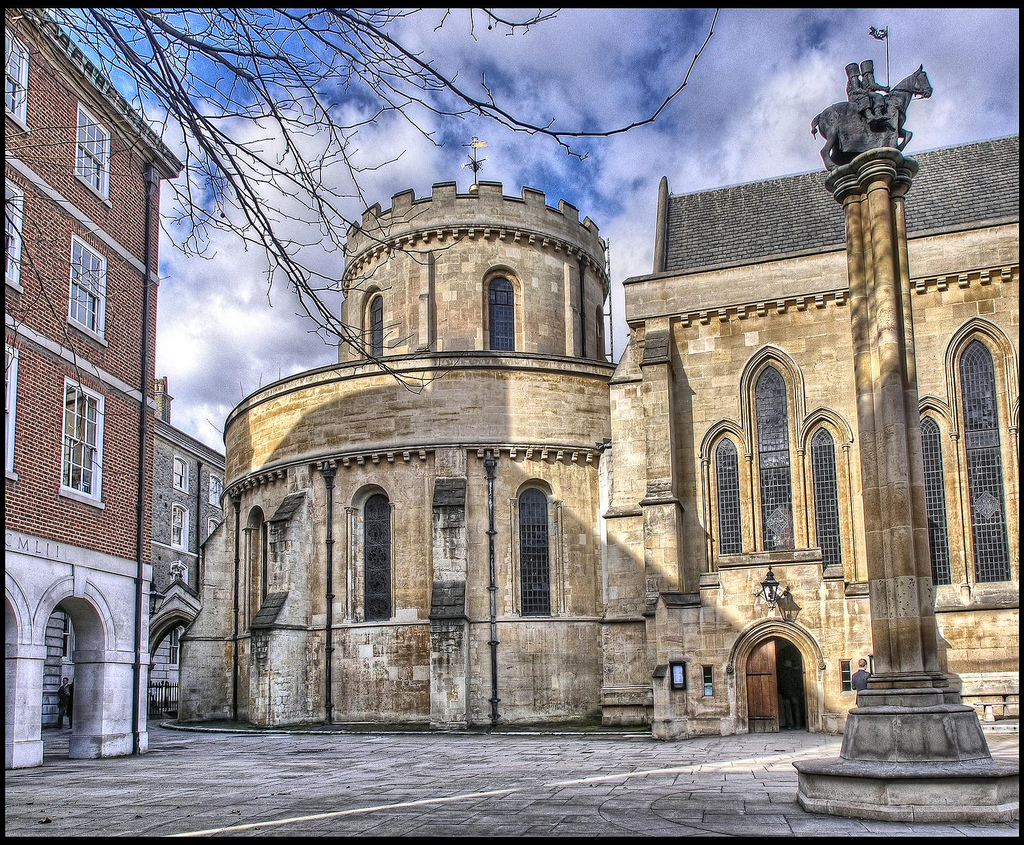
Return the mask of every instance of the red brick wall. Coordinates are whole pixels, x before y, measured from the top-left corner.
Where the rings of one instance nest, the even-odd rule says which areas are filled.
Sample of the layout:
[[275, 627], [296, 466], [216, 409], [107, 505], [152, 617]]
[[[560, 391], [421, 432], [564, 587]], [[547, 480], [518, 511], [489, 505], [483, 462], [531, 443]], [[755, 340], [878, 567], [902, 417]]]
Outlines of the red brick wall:
[[[138, 390], [141, 382], [151, 397], [154, 376], [157, 289], [151, 288], [148, 373], [141, 374], [143, 278], [140, 271], [50, 199], [10, 165], [9, 158], [17, 158], [144, 264], [145, 220], [145, 147], [119, 127], [114, 109], [85, 81], [66, 71], [28, 23], [7, 18], [7, 25], [29, 50], [28, 133], [8, 117], [5, 126], [6, 177], [24, 190], [24, 241], [20, 282], [24, 292], [5, 286], [5, 313], [21, 324]], [[52, 538], [126, 558], [136, 558], [139, 421], [139, 403], [109, 385], [81, 373], [82, 384], [104, 397], [102, 509], [60, 495], [64, 377], [79, 378], [73, 364], [8, 331], [5, 340], [19, 349], [14, 480], [5, 480], [5, 527]], [[104, 342], [100, 342], [68, 322], [72, 234], [107, 259], [107, 281]], [[103, 200], [74, 175], [78, 102], [111, 132], [109, 200]], [[144, 531], [143, 548], [149, 548], [151, 529], [152, 457], [146, 460]], [[155, 219], [150, 259], [157, 267], [159, 226]], [[152, 417], [146, 454], [152, 456]]]

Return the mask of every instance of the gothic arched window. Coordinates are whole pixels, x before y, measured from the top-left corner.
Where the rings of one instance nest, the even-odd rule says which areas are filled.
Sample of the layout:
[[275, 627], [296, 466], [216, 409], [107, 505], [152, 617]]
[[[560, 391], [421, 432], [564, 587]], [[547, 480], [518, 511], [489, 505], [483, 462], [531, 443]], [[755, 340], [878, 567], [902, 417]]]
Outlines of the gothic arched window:
[[838, 504], [836, 463], [834, 442], [830, 433], [822, 427], [814, 436], [811, 443], [812, 463], [812, 479], [814, 499], [816, 534], [817, 544], [822, 550], [824, 567], [842, 563], [840, 516]]
[[742, 542], [738, 463], [737, 451], [733, 442], [726, 437], [718, 446], [715, 453], [718, 511], [719, 541], [719, 554], [738, 554], [742, 552]]
[[371, 301], [369, 309], [369, 323], [370, 349], [372, 357], [382, 357], [384, 352], [384, 330], [383, 297], [377, 294]]
[[765, 550], [794, 549], [794, 532], [789, 445], [788, 408], [785, 382], [777, 370], [769, 366], [758, 378], [755, 388], [755, 396], [758, 442], [763, 541]]
[[548, 528], [548, 501], [542, 490], [531, 488], [524, 491], [519, 498], [520, 563], [522, 615], [527, 616], [550, 615], [549, 535]]
[[388, 620], [391, 616], [391, 506], [386, 495], [374, 494], [368, 498], [364, 506], [364, 617], [366, 621]]
[[513, 285], [505, 278], [497, 278], [490, 282], [488, 290], [489, 336], [489, 349], [496, 351], [515, 351], [515, 342], [514, 293]]
[[1005, 505], [999, 435], [996, 387], [993, 359], [985, 344], [975, 340], [968, 345], [960, 360], [960, 371], [975, 569], [979, 583], [1009, 580], [1009, 553], [1006, 530]]
[[921, 424], [922, 451], [924, 467], [925, 495], [931, 568], [933, 584], [951, 584], [951, 577], [945, 489], [941, 436], [939, 426], [933, 418], [925, 417]]

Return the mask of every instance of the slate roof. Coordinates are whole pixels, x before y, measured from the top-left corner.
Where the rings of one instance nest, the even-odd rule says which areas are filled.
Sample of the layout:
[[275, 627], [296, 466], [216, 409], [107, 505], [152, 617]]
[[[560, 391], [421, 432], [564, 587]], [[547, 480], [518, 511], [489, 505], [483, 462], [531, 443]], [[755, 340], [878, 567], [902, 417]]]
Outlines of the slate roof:
[[[792, 253], [806, 253], [845, 246], [843, 210], [824, 187], [826, 171], [820, 171], [669, 197], [667, 211], [666, 270], [678, 272], [705, 267], [742, 264]], [[1019, 135], [913, 154], [921, 167], [907, 198], [907, 229], [911, 236], [935, 229], [972, 228], [988, 220], [1019, 219]]]
[[273, 516], [269, 521], [273, 523], [290, 520], [305, 498], [305, 492], [297, 492], [286, 496]]
[[271, 627], [276, 621], [288, 596], [288, 591], [270, 592], [264, 599], [262, 605], [250, 624], [250, 629], [262, 629]]

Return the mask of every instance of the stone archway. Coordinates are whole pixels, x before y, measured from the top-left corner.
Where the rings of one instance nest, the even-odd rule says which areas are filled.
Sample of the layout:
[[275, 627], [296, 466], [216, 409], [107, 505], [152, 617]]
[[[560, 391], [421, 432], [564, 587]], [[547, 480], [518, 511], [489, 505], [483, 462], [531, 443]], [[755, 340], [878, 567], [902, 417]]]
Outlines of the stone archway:
[[[820, 647], [812, 635], [800, 626], [776, 618], [755, 623], [739, 638], [733, 648], [728, 667], [736, 681], [734, 705], [737, 725], [741, 733], [745, 725], [748, 732], [775, 732], [782, 728], [803, 728], [812, 732], [821, 732], [824, 694], [823, 682], [824, 662]], [[783, 680], [780, 686], [780, 667]]]
[[[130, 652], [121, 660], [112, 659], [113, 633], [104, 610], [86, 597], [64, 596], [44, 615], [47, 620], [56, 609], [70, 617], [75, 634], [72, 656], [74, 689], [73, 700], [73, 721], [68, 754], [69, 758], [95, 758], [130, 754], [132, 750], [131, 709], [130, 703], [133, 685], [133, 666]], [[38, 617], [44, 619], [41, 607]]]
[[807, 728], [807, 694], [803, 659], [798, 648], [790, 641], [780, 636], [761, 640], [748, 654], [745, 669], [748, 733], [766, 732], [773, 733], [781, 730], [802, 729]]

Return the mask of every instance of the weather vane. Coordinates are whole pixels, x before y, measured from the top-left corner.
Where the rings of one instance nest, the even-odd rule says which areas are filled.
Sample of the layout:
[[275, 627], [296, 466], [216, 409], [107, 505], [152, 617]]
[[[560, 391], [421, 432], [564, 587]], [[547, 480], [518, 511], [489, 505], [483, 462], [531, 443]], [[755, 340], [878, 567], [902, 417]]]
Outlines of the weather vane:
[[477, 155], [477, 151], [488, 146], [486, 141], [481, 141], [478, 137], [474, 136], [470, 144], [465, 144], [462, 146], [472, 148], [472, 157], [467, 156], [471, 160], [461, 166], [464, 168], [468, 167], [472, 169], [474, 178], [473, 191], [477, 189], [477, 176], [487, 158], [478, 159]]

